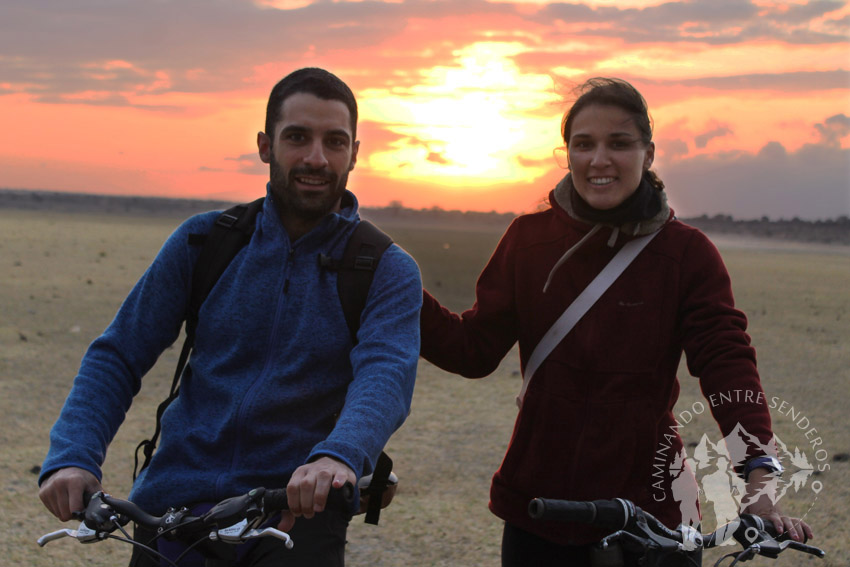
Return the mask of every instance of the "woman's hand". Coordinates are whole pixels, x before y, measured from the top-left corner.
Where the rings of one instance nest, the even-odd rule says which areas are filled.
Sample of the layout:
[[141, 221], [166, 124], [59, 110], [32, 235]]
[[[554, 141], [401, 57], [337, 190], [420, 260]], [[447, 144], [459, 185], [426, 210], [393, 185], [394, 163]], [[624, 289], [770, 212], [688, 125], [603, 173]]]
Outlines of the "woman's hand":
[[787, 532], [794, 541], [802, 542], [814, 537], [811, 527], [800, 518], [793, 518], [783, 514], [775, 501], [776, 485], [776, 475], [766, 469], [756, 468], [751, 471], [746, 486], [746, 497], [744, 502], [748, 503], [741, 512], [757, 515], [771, 522], [779, 534]]

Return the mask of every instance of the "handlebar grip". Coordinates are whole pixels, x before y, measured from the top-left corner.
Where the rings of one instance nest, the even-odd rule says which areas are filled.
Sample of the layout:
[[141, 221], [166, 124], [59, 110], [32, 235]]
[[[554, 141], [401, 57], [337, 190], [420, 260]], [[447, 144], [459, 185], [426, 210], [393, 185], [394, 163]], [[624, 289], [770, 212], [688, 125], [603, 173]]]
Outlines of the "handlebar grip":
[[545, 519], [567, 521], [583, 523], [592, 523], [596, 516], [596, 510], [593, 502], [583, 502], [556, 500], [541, 498], [536, 498], [529, 503], [529, 515], [535, 519]]
[[263, 506], [265, 513], [269, 514], [284, 510], [288, 510], [288, 500], [285, 487], [280, 489], [266, 489], [263, 499]]
[[529, 515], [536, 519], [583, 523], [610, 529], [622, 529], [633, 515], [633, 509], [627, 505], [627, 501], [617, 499], [613, 500], [579, 501], [556, 500], [541, 498], [536, 498], [529, 503]]
[[[350, 483], [345, 483], [341, 488], [330, 488], [325, 509], [345, 513], [347, 514], [351, 512], [354, 500], [354, 486]], [[288, 500], [285, 487], [280, 489], [267, 489], [263, 498], [263, 506], [266, 514], [289, 509]]]
[[[149, 528], [156, 528], [159, 526], [160, 518], [147, 513], [132, 502], [115, 498], [105, 494], [101, 496], [104, 503], [120, 514], [124, 515], [130, 520]], [[89, 509], [94, 508], [90, 502]], [[96, 502], [94, 498], [91, 501]]]

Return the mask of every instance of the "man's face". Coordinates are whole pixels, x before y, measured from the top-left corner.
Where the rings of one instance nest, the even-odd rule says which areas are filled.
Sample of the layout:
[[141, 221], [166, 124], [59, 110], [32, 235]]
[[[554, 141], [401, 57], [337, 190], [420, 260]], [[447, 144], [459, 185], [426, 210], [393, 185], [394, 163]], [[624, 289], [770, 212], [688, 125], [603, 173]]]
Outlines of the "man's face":
[[316, 221], [331, 212], [339, 210], [340, 201], [346, 187], [348, 174], [355, 166], [359, 142], [353, 140], [348, 109], [342, 101], [324, 100], [307, 93], [297, 93], [288, 97], [283, 103], [281, 118], [276, 125], [271, 139], [261, 133], [257, 140], [261, 159], [270, 165], [270, 180], [271, 192], [279, 206], [282, 215], [303, 221]]

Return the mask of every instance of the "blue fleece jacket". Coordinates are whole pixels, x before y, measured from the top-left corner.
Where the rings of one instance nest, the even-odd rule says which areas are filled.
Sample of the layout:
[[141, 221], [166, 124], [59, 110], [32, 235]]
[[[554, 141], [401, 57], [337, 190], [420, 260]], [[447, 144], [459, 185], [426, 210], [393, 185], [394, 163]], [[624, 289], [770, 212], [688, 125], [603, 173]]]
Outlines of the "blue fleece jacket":
[[[178, 396], [163, 415], [161, 443], [148, 468], [139, 475], [129, 498], [151, 513], [160, 514], [169, 506], [217, 500], [261, 486], [284, 487], [295, 468], [318, 456], [331, 456], [344, 462], [359, 476], [370, 473], [383, 446], [409, 413], [419, 349], [419, 315], [422, 293], [418, 268], [412, 258], [394, 243], [382, 256], [369, 292], [355, 347], [342, 313], [335, 272], [320, 268], [318, 254], [339, 258], [359, 219], [355, 196], [347, 192], [341, 212], [325, 216], [316, 228], [293, 243], [282, 225], [270, 193], [257, 217], [255, 234], [226, 269], [200, 310], [195, 347]], [[189, 217], [169, 238], [150, 267], [130, 293], [106, 331], [90, 345], [52, 434], [40, 482], [56, 469], [72, 466], [83, 468], [100, 477], [106, 451], [142, 382], [159, 355], [179, 337], [191, 285], [192, 270], [201, 248], [188, 243], [188, 234], [207, 234], [218, 215], [217, 211]]]

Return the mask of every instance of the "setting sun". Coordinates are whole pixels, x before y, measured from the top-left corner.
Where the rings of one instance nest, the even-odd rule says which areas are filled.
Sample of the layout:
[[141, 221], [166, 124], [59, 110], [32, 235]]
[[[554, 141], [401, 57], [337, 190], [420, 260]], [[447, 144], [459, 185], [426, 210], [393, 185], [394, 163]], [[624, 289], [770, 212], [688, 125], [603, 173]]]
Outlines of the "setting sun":
[[[385, 123], [388, 130], [398, 135], [398, 139], [369, 157], [369, 168], [391, 177], [431, 178], [436, 182], [460, 188], [491, 185], [495, 182], [517, 181], [540, 174], [539, 168], [523, 166], [516, 157], [521, 156], [534, 160], [544, 158], [557, 143], [557, 131], [552, 128], [557, 119], [551, 78], [540, 75], [523, 75], [511, 59], [521, 48], [516, 44], [476, 43], [456, 53], [457, 67], [432, 67], [421, 71], [421, 84], [406, 90], [368, 90], [363, 93], [363, 118]], [[552, 117], [539, 117], [540, 109], [551, 105]]]

